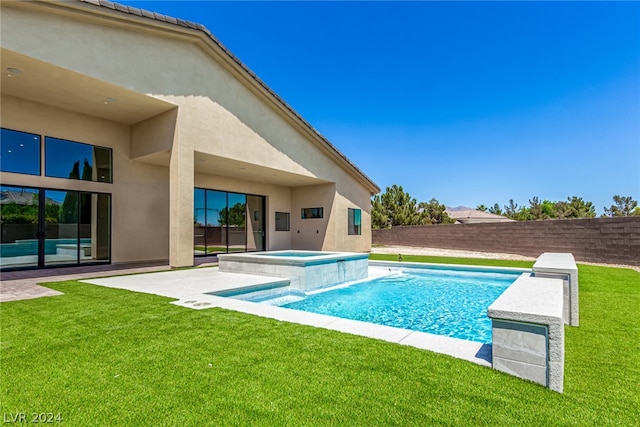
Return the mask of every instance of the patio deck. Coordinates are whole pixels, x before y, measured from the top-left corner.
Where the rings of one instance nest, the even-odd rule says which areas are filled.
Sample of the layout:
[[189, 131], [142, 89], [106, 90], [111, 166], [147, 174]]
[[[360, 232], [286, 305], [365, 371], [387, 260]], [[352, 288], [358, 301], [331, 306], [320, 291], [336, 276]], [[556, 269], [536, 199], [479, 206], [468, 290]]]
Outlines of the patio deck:
[[[21, 300], [60, 295], [60, 292], [38, 285], [40, 283], [101, 277], [126, 274], [144, 273], [171, 270], [166, 261], [158, 261], [156, 262], [128, 263], [66, 267], [43, 269], [8, 271], [0, 272], [0, 302]], [[217, 263], [217, 256], [195, 258], [194, 266], [208, 265]]]

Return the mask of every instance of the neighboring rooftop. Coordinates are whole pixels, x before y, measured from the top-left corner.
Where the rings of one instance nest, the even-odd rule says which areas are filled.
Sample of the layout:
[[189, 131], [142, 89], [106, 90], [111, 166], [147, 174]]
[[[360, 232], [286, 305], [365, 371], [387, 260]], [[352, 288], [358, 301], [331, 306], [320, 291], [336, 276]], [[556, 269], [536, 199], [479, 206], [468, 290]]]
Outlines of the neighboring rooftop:
[[456, 224], [483, 223], [488, 222], [511, 222], [512, 220], [506, 217], [463, 206], [453, 207], [447, 207], [445, 211], [451, 219], [456, 220]]

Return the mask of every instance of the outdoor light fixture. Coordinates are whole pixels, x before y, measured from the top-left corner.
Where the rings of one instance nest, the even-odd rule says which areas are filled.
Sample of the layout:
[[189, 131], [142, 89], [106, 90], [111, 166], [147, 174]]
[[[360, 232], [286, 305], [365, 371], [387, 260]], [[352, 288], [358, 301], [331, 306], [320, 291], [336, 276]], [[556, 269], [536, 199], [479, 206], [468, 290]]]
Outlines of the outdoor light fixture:
[[6, 68], [6, 69], [8, 73], [7, 74], [8, 77], [14, 77], [12, 76], [23, 74], [22, 70], [21, 70], [17, 68], [10, 67]]

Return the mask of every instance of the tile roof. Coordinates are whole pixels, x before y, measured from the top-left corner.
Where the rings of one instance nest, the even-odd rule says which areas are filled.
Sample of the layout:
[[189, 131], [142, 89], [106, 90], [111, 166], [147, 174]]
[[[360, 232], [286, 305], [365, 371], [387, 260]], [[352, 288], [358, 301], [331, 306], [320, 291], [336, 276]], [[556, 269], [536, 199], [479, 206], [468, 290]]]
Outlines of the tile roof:
[[213, 35], [210, 30], [201, 24], [190, 21], [179, 19], [169, 16], [105, 0], [77, 0], [81, 2], [114, 10], [119, 12], [150, 19], [204, 32], [209, 38], [214, 43], [223, 50], [226, 54], [284, 107], [290, 112], [313, 133], [319, 137], [327, 146], [344, 160], [359, 174], [379, 192], [380, 188], [361, 170], [317, 130], [299, 114], [252, 71], [237, 57]]
[[444, 211], [448, 214], [450, 218], [458, 220], [472, 219], [477, 220], [483, 220], [506, 221], [513, 221], [504, 216], [494, 214], [470, 208], [463, 209], [463, 206], [458, 208], [448, 208]]

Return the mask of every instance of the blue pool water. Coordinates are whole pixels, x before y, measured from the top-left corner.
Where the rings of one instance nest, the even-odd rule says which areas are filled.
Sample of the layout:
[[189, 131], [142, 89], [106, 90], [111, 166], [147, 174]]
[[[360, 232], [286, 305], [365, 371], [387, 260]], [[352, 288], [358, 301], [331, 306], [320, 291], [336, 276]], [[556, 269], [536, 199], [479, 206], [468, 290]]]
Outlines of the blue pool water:
[[310, 294], [303, 297], [282, 294], [274, 300], [260, 298], [263, 302], [288, 308], [366, 322], [463, 339], [483, 343], [491, 343], [491, 321], [487, 315], [487, 309], [521, 273], [484, 272], [449, 270], [410, 269], [398, 274]]

